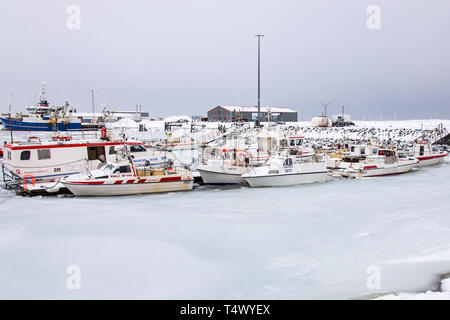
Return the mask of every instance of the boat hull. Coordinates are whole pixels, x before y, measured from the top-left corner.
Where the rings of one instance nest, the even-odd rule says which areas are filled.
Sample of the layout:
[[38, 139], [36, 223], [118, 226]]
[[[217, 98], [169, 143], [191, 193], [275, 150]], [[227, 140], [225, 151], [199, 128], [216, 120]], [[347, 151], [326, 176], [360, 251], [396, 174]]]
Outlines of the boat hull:
[[197, 168], [197, 170], [200, 174], [202, 178], [204, 184], [216, 184], [220, 185], [235, 184], [245, 184], [245, 180], [241, 178], [241, 174], [235, 174], [213, 171], [211, 171]]
[[447, 155], [448, 154], [442, 154], [440, 155], [429, 156], [423, 157], [416, 157], [419, 161], [419, 163], [417, 165], [422, 167], [423, 166], [433, 165], [438, 164], [444, 161], [444, 160]]
[[365, 169], [361, 172], [348, 172], [344, 171], [342, 175], [345, 177], [349, 177], [353, 178], [358, 177], [370, 177], [383, 176], [400, 174], [410, 172], [414, 167], [418, 167], [417, 166], [416, 162], [412, 164], [408, 164], [381, 168]]
[[115, 196], [126, 195], [143, 194], [156, 193], [180, 191], [185, 191], [193, 189], [193, 180], [183, 180], [179, 181], [160, 182], [121, 184], [81, 184], [66, 182], [61, 183], [72, 192], [76, 196]]
[[64, 123], [60, 122], [56, 123], [51, 123], [50, 121], [42, 120], [42, 122], [33, 122], [19, 121], [7, 118], [0, 118], [0, 123], [1, 121], [3, 125], [3, 129], [7, 130], [20, 131], [81, 131], [82, 127], [80, 122], [74, 122]]
[[245, 176], [243, 177], [250, 186], [251, 187], [267, 187], [288, 186], [320, 182], [324, 182], [330, 179], [327, 172], [315, 172], [313, 173], [301, 173], [279, 174], [260, 176]]

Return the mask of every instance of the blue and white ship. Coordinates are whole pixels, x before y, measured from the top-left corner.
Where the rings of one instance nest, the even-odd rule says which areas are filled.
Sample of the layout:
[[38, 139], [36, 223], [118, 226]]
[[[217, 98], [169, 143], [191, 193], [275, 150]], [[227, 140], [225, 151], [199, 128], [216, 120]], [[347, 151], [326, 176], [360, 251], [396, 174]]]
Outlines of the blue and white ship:
[[42, 85], [42, 91], [38, 105], [27, 106], [28, 115], [23, 115], [19, 113], [0, 116], [0, 120], [3, 124], [3, 128], [7, 130], [24, 131], [80, 131], [82, 127], [81, 125], [81, 121], [78, 117], [74, 117], [72, 114], [75, 110], [69, 110], [69, 106], [67, 102], [64, 106], [60, 107], [49, 105], [45, 95], [45, 82]]

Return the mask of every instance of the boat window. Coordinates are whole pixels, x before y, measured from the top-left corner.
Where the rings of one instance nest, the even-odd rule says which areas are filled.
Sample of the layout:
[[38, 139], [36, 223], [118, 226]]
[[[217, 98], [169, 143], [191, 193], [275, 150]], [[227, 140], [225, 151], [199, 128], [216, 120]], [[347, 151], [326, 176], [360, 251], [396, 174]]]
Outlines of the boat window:
[[147, 150], [141, 145], [131, 145], [130, 148], [130, 152], [144, 152]]
[[7, 154], [7, 159], [10, 160], [11, 160], [11, 151], [8, 151]]
[[293, 139], [292, 138], [289, 142], [290, 146], [295, 146], [295, 140]]
[[286, 166], [292, 166], [292, 159], [288, 158], [289, 159], [285, 159], [284, 164]]
[[354, 152], [355, 151], [355, 147], [353, 145], [351, 148], [351, 152]]
[[423, 156], [424, 154], [424, 146], [420, 146], [420, 156]]
[[117, 168], [114, 171], [114, 173], [130, 173], [131, 171], [131, 170], [130, 166], [121, 166]]
[[372, 154], [376, 155], [378, 151], [379, 150], [375, 148], [372, 150]]
[[23, 160], [29, 160], [31, 155], [31, 151], [29, 150], [25, 150], [27, 151], [22, 151], [21, 154], [20, 159]]
[[109, 150], [109, 154], [112, 155], [112, 154], [116, 154], [118, 152], [115, 150], [115, 146], [110, 146]]
[[361, 148], [360, 150], [360, 154], [363, 155], [365, 155], [365, 148]]
[[406, 155], [405, 155], [401, 153], [399, 153], [399, 158], [407, 158]]
[[106, 172], [111, 172], [114, 167], [112, 164], [107, 164], [103, 166], [102, 169]]
[[302, 139], [297, 139], [296, 142], [297, 147], [298, 146], [302, 145]]
[[38, 160], [44, 160], [51, 159], [51, 156], [50, 149], [39, 149], [37, 150], [38, 156]]
[[87, 147], [88, 155], [88, 160], [99, 160], [102, 155], [105, 160], [105, 147], [103, 146], [99, 146], [97, 147]]

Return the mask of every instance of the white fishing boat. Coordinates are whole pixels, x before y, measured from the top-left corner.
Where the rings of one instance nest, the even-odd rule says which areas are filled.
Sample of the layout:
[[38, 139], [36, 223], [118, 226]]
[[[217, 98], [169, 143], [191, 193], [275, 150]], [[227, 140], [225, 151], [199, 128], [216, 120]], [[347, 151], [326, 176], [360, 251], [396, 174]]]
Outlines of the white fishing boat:
[[219, 161], [209, 161], [208, 164], [202, 164], [198, 165], [196, 169], [200, 174], [204, 184], [218, 184], [222, 185], [231, 184], [243, 184], [246, 182], [240, 177], [251, 170], [251, 166], [239, 165], [233, 164], [233, 161]]
[[359, 177], [370, 177], [390, 175], [405, 173], [410, 171], [419, 164], [419, 160], [413, 157], [410, 157], [393, 149], [387, 149], [379, 148], [376, 155], [369, 155], [363, 159], [351, 158], [343, 158], [341, 165], [346, 168], [337, 171], [338, 174], [345, 177], [350, 177], [354, 178]]
[[292, 156], [275, 156], [270, 158], [266, 164], [262, 166], [254, 168], [248, 173], [241, 176], [251, 187], [262, 187], [285, 186], [319, 182], [324, 182], [329, 180], [328, 170], [326, 167], [326, 162], [316, 157], [307, 157], [309, 158]]
[[123, 161], [118, 163], [108, 163], [99, 169], [63, 178], [60, 182], [76, 196], [113, 196], [154, 193], [192, 190], [193, 186], [193, 178], [191, 173], [186, 170], [170, 169], [157, 169], [149, 167], [135, 168], [131, 161]]
[[440, 150], [438, 147], [434, 146], [427, 142], [419, 142], [414, 145], [413, 149], [412, 156], [419, 160], [418, 166], [424, 166], [438, 164], [443, 162], [445, 158], [448, 154], [448, 152], [444, 150]]

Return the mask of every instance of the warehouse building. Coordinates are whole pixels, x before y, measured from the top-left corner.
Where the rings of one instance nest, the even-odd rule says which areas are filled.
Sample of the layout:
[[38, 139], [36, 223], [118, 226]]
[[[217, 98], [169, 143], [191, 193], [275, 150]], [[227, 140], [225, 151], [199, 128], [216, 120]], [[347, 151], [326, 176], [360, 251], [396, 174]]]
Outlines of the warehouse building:
[[[257, 121], [258, 111], [256, 106], [217, 106], [208, 111], [207, 115], [209, 121], [236, 121], [240, 119], [251, 122], [252, 121]], [[296, 122], [298, 116], [297, 112], [291, 109], [284, 107], [273, 107], [261, 106], [260, 109], [261, 122], [267, 122], [270, 114], [270, 121], [292, 122]]]

